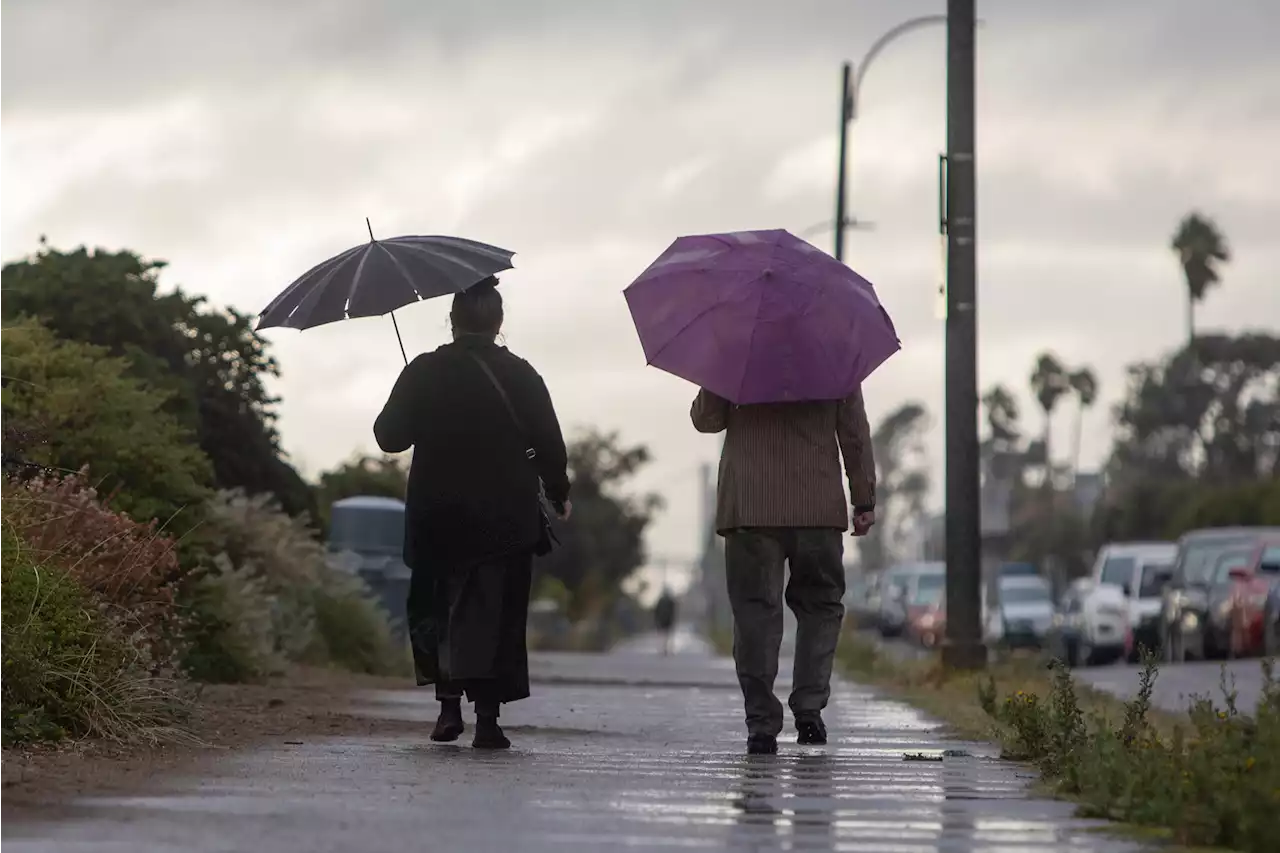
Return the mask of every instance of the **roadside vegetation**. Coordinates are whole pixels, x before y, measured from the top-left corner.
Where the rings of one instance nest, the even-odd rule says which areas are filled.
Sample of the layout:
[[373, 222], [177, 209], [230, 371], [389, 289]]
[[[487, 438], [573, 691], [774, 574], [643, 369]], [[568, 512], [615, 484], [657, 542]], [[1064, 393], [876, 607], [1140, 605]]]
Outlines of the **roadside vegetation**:
[[[307, 483], [281, 448], [269, 382], [280, 374], [267, 340], [254, 332], [254, 318], [159, 284], [164, 264], [127, 251], [56, 250], [43, 243], [35, 255], [3, 266], [3, 627], [3, 741], [6, 746], [87, 737], [124, 741], [181, 736], [199, 683], [237, 684], [295, 678], [299, 667], [327, 667], [380, 676], [411, 673], [407, 642], [393, 632], [389, 615], [356, 575], [330, 566], [324, 541], [330, 504], [350, 495], [404, 496], [407, 470], [403, 457], [355, 457]], [[647, 627], [647, 613], [623, 587], [645, 562], [644, 532], [661, 505], [656, 496], [632, 493], [629, 482], [650, 460], [647, 448], [587, 429], [569, 444], [576, 519], [559, 531], [562, 546], [538, 564], [537, 589], [557, 610], [533, 639], [556, 648], [602, 648], [624, 633]]]
[[408, 673], [407, 651], [393, 635], [387, 615], [355, 576], [330, 567], [317, 530], [312, 527], [314, 496], [281, 454], [272, 424], [272, 404], [261, 383], [275, 368], [244, 316], [207, 309], [200, 300], [156, 293], [155, 268], [129, 254], [49, 252], [4, 268], [2, 552], [3, 742], [7, 746], [87, 737], [126, 742], [182, 737], [199, 681], [255, 682], [286, 675], [299, 663], [375, 674]]
[[936, 658], [906, 661], [887, 657], [874, 642], [849, 630], [841, 642], [841, 662], [850, 674], [930, 713], [968, 737], [997, 740], [1007, 758], [1035, 765], [1053, 792], [1078, 803], [1082, 814], [1149, 829], [1151, 836], [1187, 846], [1214, 846], [1255, 853], [1274, 850], [1280, 831], [1280, 687], [1270, 661], [1263, 661], [1263, 695], [1255, 714], [1243, 714], [1225, 677], [1217, 701], [1203, 696], [1191, 702], [1186, 715], [1169, 714], [1151, 707], [1152, 688], [1160, 673], [1154, 658], [1146, 658], [1140, 693], [1128, 702], [1076, 685], [1067, 667], [1032, 656], [1007, 658], [982, 673], [948, 673]]

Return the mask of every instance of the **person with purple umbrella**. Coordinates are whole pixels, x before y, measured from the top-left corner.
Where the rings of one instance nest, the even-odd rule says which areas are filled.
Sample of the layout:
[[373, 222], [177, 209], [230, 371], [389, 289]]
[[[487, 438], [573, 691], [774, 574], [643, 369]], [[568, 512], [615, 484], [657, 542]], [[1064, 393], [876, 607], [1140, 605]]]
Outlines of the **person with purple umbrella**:
[[875, 523], [876, 473], [861, 383], [901, 345], [870, 283], [845, 265], [785, 231], [757, 231], [680, 238], [627, 289], [626, 296], [649, 363], [702, 386], [691, 408], [692, 425], [701, 433], [724, 433], [717, 492], [716, 529], [725, 541], [726, 576], [734, 623], [733, 655], [745, 706], [749, 754], [774, 754], [784, 723], [783, 706], [774, 693], [784, 626], [784, 601], [797, 617], [793, 686], [789, 701], [800, 744], [826, 744], [828, 736], [822, 714], [830, 697], [830, 679], [844, 614], [843, 536], [852, 523], [854, 536], [865, 535]]
[[[841, 479], [841, 455], [852, 500], [854, 536], [865, 535], [874, 523], [876, 481], [868, 423], [860, 391], [840, 401], [736, 405], [703, 388], [692, 403], [691, 419], [699, 433], [725, 433], [717, 493], [716, 529], [724, 537], [727, 584], [734, 621], [733, 655], [746, 707], [749, 753], [774, 754], [783, 724], [783, 707], [774, 693], [783, 629], [783, 602], [792, 609], [797, 621], [793, 682], [789, 703], [801, 744], [826, 744], [827, 732], [822, 715], [829, 698], [832, 667], [844, 617], [843, 533], [849, 529], [849, 512]], [[784, 563], [791, 571], [784, 590]]]

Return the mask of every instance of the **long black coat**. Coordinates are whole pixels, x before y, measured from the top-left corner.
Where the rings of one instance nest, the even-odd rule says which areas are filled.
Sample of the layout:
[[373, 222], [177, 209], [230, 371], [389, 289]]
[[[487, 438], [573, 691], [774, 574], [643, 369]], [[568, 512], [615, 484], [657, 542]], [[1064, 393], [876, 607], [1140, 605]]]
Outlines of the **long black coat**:
[[[414, 449], [406, 500], [405, 562], [416, 572], [425, 567], [433, 573], [462, 568], [533, 546], [542, 534], [538, 500], [540, 475], [549, 501], [564, 502], [569, 494], [566, 446], [545, 382], [529, 363], [486, 338], [467, 336], [414, 359], [403, 371], [373, 429], [381, 450], [393, 453]], [[483, 359], [503, 386], [523, 425], [524, 435], [519, 432], [499, 394], [472, 354]], [[525, 452], [531, 446], [537, 453], [532, 463]]]

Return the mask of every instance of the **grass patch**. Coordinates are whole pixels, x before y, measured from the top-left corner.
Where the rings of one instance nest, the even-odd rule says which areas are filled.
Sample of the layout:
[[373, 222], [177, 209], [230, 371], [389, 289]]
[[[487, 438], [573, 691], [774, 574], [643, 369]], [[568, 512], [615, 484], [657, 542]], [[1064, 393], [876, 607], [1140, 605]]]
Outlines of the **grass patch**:
[[1263, 662], [1264, 693], [1254, 716], [1241, 714], [1224, 678], [1220, 705], [1206, 698], [1193, 701], [1186, 716], [1162, 713], [1150, 707], [1151, 690], [1159, 674], [1155, 661], [1148, 658], [1138, 696], [1128, 702], [1076, 685], [1065, 667], [1036, 658], [1014, 658], [992, 666], [987, 673], [948, 674], [934, 657], [917, 661], [886, 660], [874, 643], [849, 631], [842, 644], [841, 662], [851, 674], [927, 711], [967, 736], [996, 738], [1007, 757], [1036, 765], [1053, 792], [1078, 803], [1083, 814], [1148, 828], [1176, 844], [1200, 847], [1222, 847], [1255, 853], [1272, 850], [1280, 833], [1280, 689], [1269, 662]]
[[154, 739], [172, 731], [170, 726], [182, 716], [184, 707], [170, 680], [151, 675], [149, 651], [139, 647], [146, 633], [124, 613], [104, 605], [70, 575], [56, 566], [43, 564], [6, 521], [0, 546], [3, 665], [3, 743], [9, 745], [91, 736], [113, 740]]

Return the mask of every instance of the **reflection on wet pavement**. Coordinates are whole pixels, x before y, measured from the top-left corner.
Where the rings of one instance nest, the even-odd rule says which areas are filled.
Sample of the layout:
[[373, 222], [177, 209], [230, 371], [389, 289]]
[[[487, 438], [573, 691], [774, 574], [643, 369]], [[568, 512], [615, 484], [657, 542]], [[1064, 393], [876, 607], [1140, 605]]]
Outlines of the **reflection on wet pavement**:
[[[466, 850], [470, 851], [665, 850], [845, 850], [920, 853], [943, 851], [1123, 851], [1135, 846], [1090, 832], [1090, 823], [1072, 818], [1070, 804], [1028, 798], [1029, 773], [995, 759], [988, 745], [953, 742], [911, 709], [850, 685], [838, 686], [828, 715], [833, 741], [827, 749], [784, 744], [777, 758], [743, 756], [742, 714], [731, 667], [695, 645], [667, 659], [653, 654], [640, 643], [609, 656], [546, 656], [538, 658], [535, 697], [504, 714], [517, 738], [511, 753], [479, 753], [464, 745], [435, 745], [425, 737], [435, 709], [428, 692], [373, 693], [361, 698], [362, 713], [423, 722], [422, 736], [379, 740], [337, 739], [266, 748], [220, 760], [201, 778], [165, 779], [146, 797], [89, 800], [58, 824], [3, 825], [7, 853], [50, 851], [395, 851]], [[937, 761], [904, 761], [904, 753], [940, 754], [946, 748], [970, 753]]]

